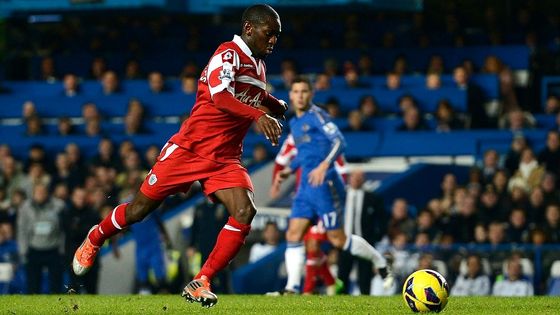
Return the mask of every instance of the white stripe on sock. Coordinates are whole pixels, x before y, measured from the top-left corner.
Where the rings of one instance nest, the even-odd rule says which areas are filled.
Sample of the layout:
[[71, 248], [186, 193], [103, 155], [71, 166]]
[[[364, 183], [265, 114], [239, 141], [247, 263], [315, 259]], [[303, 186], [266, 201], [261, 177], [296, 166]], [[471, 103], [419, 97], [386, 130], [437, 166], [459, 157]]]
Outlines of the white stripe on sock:
[[113, 224], [117, 229], [122, 230], [122, 227], [118, 224], [116, 220], [115, 213], [118, 207], [118, 205], [113, 211], [111, 216], [111, 220]]
[[237, 232], [241, 232], [241, 230], [234, 227], [228, 224], [227, 223], [224, 227], [224, 229]]

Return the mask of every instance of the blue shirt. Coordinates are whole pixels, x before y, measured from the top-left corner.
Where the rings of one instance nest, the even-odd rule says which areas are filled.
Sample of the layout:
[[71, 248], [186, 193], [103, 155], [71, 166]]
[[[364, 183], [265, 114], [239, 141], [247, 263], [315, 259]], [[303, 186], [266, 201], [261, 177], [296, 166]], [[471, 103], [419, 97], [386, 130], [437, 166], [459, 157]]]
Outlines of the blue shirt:
[[330, 117], [324, 110], [313, 104], [310, 107], [301, 117], [294, 116], [289, 123], [298, 153], [291, 163], [290, 167], [294, 170], [301, 166], [303, 173], [307, 173], [318, 166], [323, 161], [327, 159], [330, 163], [329, 169], [333, 169], [333, 163], [336, 159], [343, 151], [346, 144], [343, 136], [337, 126], [331, 121]]

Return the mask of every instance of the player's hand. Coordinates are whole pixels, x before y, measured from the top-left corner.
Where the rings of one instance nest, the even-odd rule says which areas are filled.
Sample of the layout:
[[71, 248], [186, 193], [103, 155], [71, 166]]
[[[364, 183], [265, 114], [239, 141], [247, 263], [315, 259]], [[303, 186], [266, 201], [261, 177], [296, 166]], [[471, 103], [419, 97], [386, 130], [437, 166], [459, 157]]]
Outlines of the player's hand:
[[264, 134], [266, 138], [270, 141], [273, 146], [278, 146], [279, 142], [279, 138], [281, 134], [282, 130], [282, 126], [281, 125], [276, 118], [272, 117], [267, 114], [263, 114], [257, 121], [257, 125]]
[[325, 179], [326, 173], [329, 167], [329, 163], [327, 162], [321, 162], [319, 165], [308, 174], [308, 183], [312, 185], [311, 186], [315, 187], [319, 186], [323, 184]]

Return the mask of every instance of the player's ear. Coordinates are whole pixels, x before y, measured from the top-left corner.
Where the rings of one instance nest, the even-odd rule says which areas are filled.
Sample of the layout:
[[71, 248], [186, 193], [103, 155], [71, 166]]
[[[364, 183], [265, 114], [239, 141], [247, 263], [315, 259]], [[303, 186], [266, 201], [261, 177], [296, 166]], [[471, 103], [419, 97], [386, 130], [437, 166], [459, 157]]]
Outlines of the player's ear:
[[249, 21], [245, 21], [243, 24], [243, 30], [246, 35], [251, 36], [253, 27], [251, 23]]

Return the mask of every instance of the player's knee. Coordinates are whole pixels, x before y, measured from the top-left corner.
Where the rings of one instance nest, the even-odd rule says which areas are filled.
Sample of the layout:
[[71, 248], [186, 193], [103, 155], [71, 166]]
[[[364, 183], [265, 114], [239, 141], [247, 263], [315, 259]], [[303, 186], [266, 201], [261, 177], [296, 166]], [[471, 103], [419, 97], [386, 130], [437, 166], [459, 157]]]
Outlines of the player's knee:
[[303, 236], [303, 232], [300, 231], [296, 229], [291, 229], [289, 228], [286, 232], [286, 241], [289, 242], [299, 242], [302, 240]]
[[256, 214], [256, 210], [254, 206], [250, 205], [248, 205], [241, 207], [237, 207], [233, 214], [234, 219], [238, 222], [244, 224], [249, 224], [251, 223], [253, 218]]
[[141, 202], [133, 202], [128, 205], [128, 206], [126, 210], [126, 221], [128, 225], [141, 221], [153, 210], [149, 204]]

